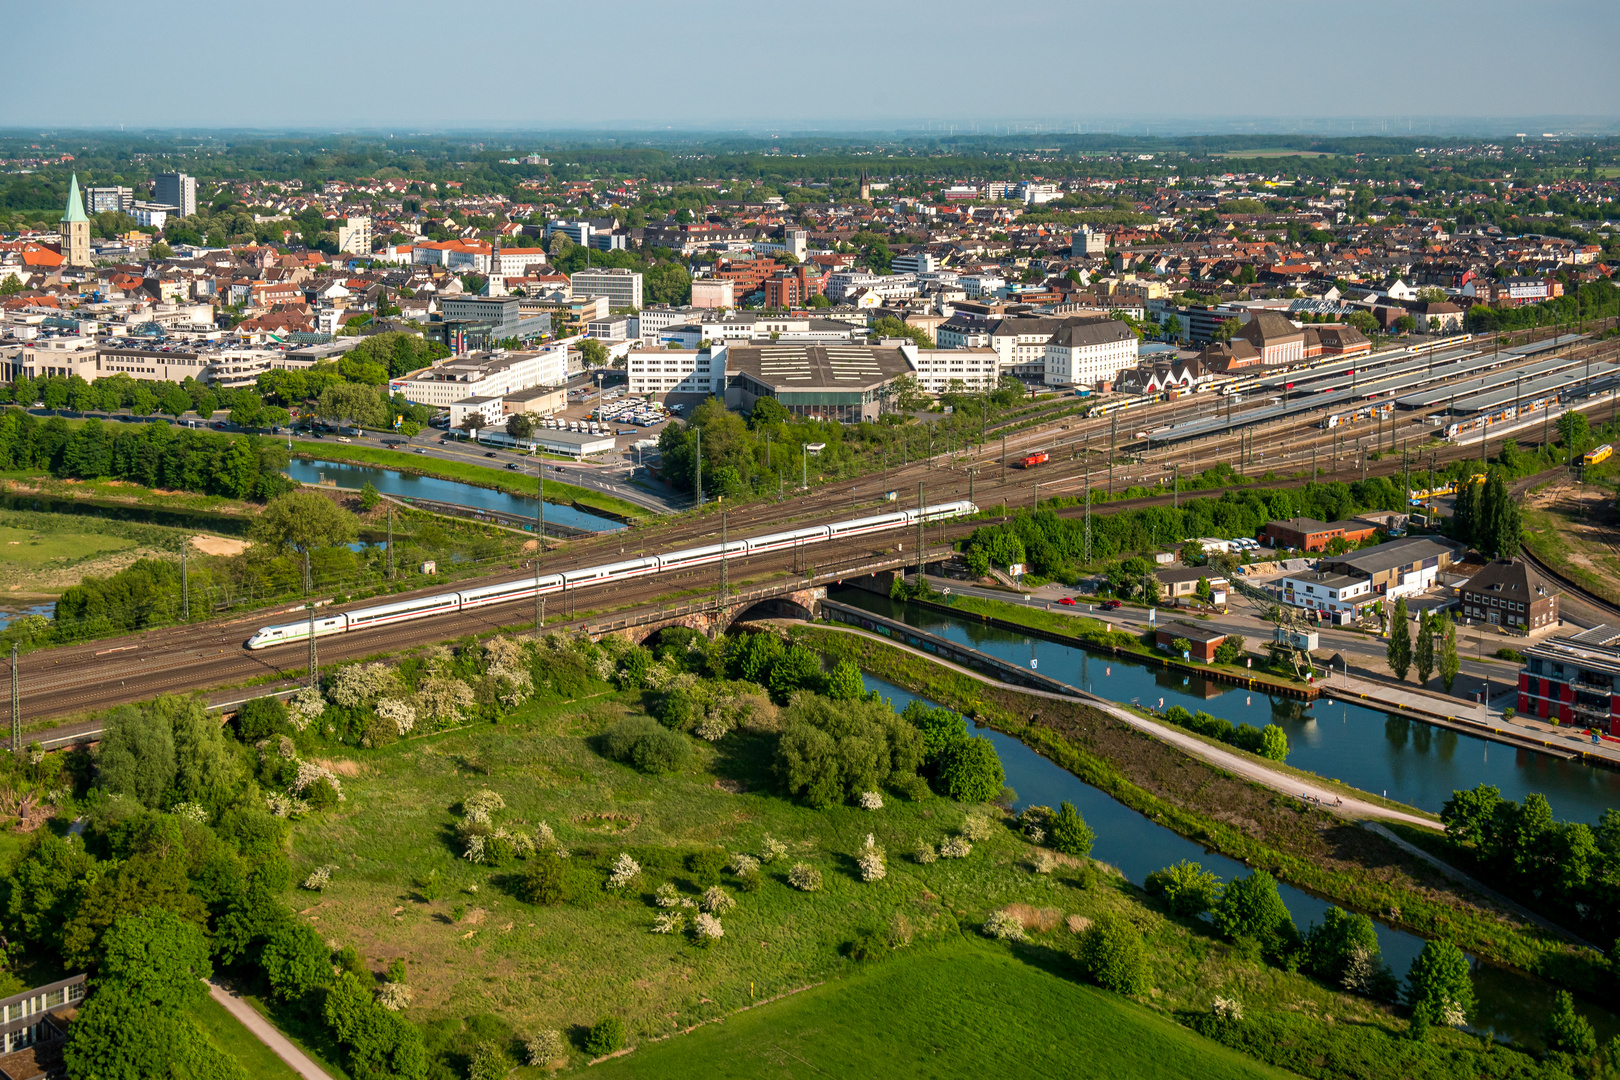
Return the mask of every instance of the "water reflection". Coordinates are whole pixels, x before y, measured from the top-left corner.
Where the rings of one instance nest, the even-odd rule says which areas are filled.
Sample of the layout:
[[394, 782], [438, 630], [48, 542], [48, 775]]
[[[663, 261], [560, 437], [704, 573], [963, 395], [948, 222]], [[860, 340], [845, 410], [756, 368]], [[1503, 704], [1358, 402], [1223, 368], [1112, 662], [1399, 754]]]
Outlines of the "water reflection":
[[932, 611], [921, 611], [851, 587], [834, 590], [833, 599], [902, 621], [1025, 667], [1033, 654], [1042, 673], [1117, 701], [1185, 706], [1190, 712], [1201, 709], [1234, 723], [1277, 724], [1287, 732], [1292, 747], [1289, 764], [1416, 806], [1437, 813], [1455, 790], [1485, 783], [1497, 786], [1505, 797], [1520, 800], [1533, 791], [1546, 795], [1557, 817], [1595, 823], [1607, 807], [1620, 805], [1620, 772], [1488, 741], [1366, 707], [1323, 699], [1307, 703], [1201, 679], [1167, 675], [1164, 670], [1088, 652], [1082, 648], [1025, 637]]

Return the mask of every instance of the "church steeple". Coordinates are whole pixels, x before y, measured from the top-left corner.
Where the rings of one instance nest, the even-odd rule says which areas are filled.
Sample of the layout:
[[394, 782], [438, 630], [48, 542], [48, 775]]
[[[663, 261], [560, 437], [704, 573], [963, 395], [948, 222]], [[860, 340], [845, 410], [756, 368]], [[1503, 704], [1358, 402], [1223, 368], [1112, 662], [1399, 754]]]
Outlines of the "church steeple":
[[61, 251], [66, 265], [72, 267], [89, 267], [91, 263], [89, 245], [89, 219], [86, 213], [75, 173], [71, 178], [66, 207], [60, 221]]

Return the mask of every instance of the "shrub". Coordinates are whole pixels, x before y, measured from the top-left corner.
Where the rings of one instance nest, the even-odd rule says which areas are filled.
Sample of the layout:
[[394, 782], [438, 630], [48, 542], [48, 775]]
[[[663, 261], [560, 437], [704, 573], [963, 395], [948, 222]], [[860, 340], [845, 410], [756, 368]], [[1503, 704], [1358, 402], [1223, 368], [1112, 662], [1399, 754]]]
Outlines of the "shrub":
[[314, 869], [304, 880], [301, 884], [302, 888], [313, 891], [321, 891], [330, 882], [331, 874], [338, 868], [334, 865], [324, 865]]
[[993, 744], [986, 737], [967, 739], [956, 744], [942, 757], [939, 768], [940, 781], [949, 797], [962, 802], [987, 802], [995, 798], [1005, 782], [1005, 774]]
[[1443, 940], [1429, 940], [1408, 971], [1406, 999], [1413, 1012], [1414, 1020], [1421, 1020], [1427, 1024], [1456, 1027], [1465, 1025], [1475, 1005], [1467, 958], [1454, 944]]
[[788, 882], [792, 887], [801, 891], [810, 892], [819, 891], [822, 886], [822, 876], [820, 870], [803, 863], [796, 863], [788, 872]]
[[1149, 895], [1160, 896], [1173, 914], [1186, 917], [1201, 915], [1210, 909], [1220, 892], [1219, 880], [1215, 874], [1202, 869], [1199, 864], [1185, 860], [1149, 874], [1143, 884]]
[[744, 878], [757, 875], [760, 865], [759, 860], [750, 855], [739, 853], [733, 857], [727, 868], [735, 877]]
[[723, 850], [710, 848], [698, 851], [689, 855], [686, 860], [686, 866], [695, 884], [702, 888], [716, 885], [727, 862], [726, 854]]
[[900, 781], [890, 783], [893, 789], [909, 801], [920, 802], [932, 796], [932, 791], [927, 780], [920, 776], [912, 776]]
[[409, 986], [400, 982], [388, 982], [379, 987], [376, 992], [376, 1002], [383, 1008], [392, 1012], [399, 1012], [408, 1008], [414, 997], [414, 993]]
[[860, 962], [879, 959], [888, 954], [890, 947], [884, 935], [871, 931], [863, 931], [844, 947], [845, 954], [851, 959]]
[[877, 790], [886, 783], [900, 783], [915, 773], [922, 761], [922, 741], [916, 729], [904, 721], [882, 702], [858, 701], [837, 702], [801, 693], [783, 713], [785, 726], [777, 742], [775, 770], [785, 789], [813, 806], [826, 808], [853, 800], [860, 792]]
[[970, 841], [977, 842], [984, 841], [992, 835], [994, 828], [992, 821], [985, 815], [975, 813], [966, 815], [960, 831], [961, 835]]
[[277, 698], [261, 697], [243, 703], [233, 717], [232, 724], [238, 739], [250, 744], [275, 734], [292, 730], [286, 708]]
[[1050, 874], [1056, 869], [1057, 863], [1056, 859], [1052, 853], [1044, 850], [1037, 850], [1031, 864], [1033, 872], [1040, 874]]
[[1131, 922], [1118, 914], [1106, 913], [1097, 917], [1081, 939], [1079, 954], [1080, 963], [1088, 978], [1104, 989], [1126, 995], [1137, 995], [1145, 992], [1147, 985], [1147, 968], [1145, 951], [1140, 933]]
[[916, 862], [925, 865], [935, 862], [938, 858], [938, 853], [933, 845], [925, 841], [919, 839], [913, 856]]
[[714, 915], [723, 914], [735, 907], [736, 903], [735, 899], [723, 889], [718, 886], [710, 886], [704, 893], [700, 905], [704, 912]]
[[1312, 926], [1306, 937], [1306, 966], [1312, 975], [1326, 983], [1352, 990], [1366, 990], [1376, 969], [1380, 948], [1376, 932], [1370, 918], [1363, 914], [1350, 913], [1331, 905], [1326, 911], [1322, 924]]
[[1088, 857], [1095, 840], [1095, 834], [1086, 823], [1073, 804], [1065, 801], [1060, 804], [1058, 812], [1051, 820], [1050, 834], [1052, 846], [1061, 852], [1079, 858]]
[[718, 940], [724, 936], [724, 931], [720, 920], [707, 912], [696, 914], [692, 923], [692, 935], [695, 943], [701, 946], [707, 946]]
[[496, 813], [504, 809], [506, 805], [502, 796], [491, 789], [477, 789], [466, 796], [462, 801], [463, 814], [471, 819], [481, 819], [487, 822]]
[[1227, 741], [1232, 745], [1249, 752], [1258, 754], [1262, 752], [1264, 741], [1264, 736], [1260, 729], [1248, 723], [1240, 723]]
[[654, 901], [657, 906], [663, 908], [672, 908], [679, 905], [681, 898], [679, 892], [673, 884], [666, 882], [656, 887], [654, 895]]
[[856, 852], [856, 860], [863, 881], [869, 883], [881, 880], [886, 877], [885, 854], [882, 848], [877, 845], [873, 834], [867, 834], [863, 846]]
[[544, 1029], [529, 1036], [523, 1041], [529, 1066], [544, 1066], [564, 1056], [566, 1052], [566, 1043], [561, 1032], [555, 1029]]
[[1575, 1011], [1572, 995], [1568, 991], [1560, 990], [1556, 992], [1553, 1009], [1544, 1027], [1543, 1036], [1546, 1047], [1551, 1053], [1567, 1055], [1579, 1062], [1586, 1062], [1596, 1056], [1598, 1048], [1597, 1038], [1589, 1022]]
[[972, 852], [972, 844], [961, 836], [951, 838], [942, 844], [939, 849], [939, 855], [948, 858], [965, 858]]
[[1232, 940], [1255, 940], [1271, 957], [1279, 956], [1297, 941], [1298, 935], [1289, 912], [1278, 894], [1275, 879], [1263, 869], [1254, 869], [1248, 877], [1235, 879], [1226, 885], [1213, 909], [1215, 927]]
[[602, 738], [601, 746], [605, 756], [631, 765], [641, 771], [656, 775], [676, 772], [688, 766], [692, 755], [691, 747], [686, 737], [661, 725], [651, 718], [642, 714], [623, 719], [609, 728]]
[[1289, 744], [1286, 734], [1282, 728], [1275, 724], [1269, 724], [1261, 731], [1261, 744], [1258, 752], [1262, 757], [1275, 761], [1285, 761], [1289, 751]]
[[678, 933], [685, 928], [686, 917], [683, 912], [673, 911], [659, 912], [655, 917], [652, 929], [652, 933], [663, 934], [671, 934]]
[[767, 833], [762, 838], [759, 858], [762, 863], [768, 864], [786, 856], [787, 852], [787, 846]]
[[260, 965], [275, 996], [284, 1001], [294, 1000], [329, 983], [332, 977], [331, 952], [310, 924], [290, 919], [280, 920], [269, 933], [260, 955]]
[[621, 852], [614, 861], [610, 869], [610, 873], [605, 886], [611, 890], [621, 890], [630, 886], [640, 877], [641, 869], [638, 862], [627, 853]]
[[858, 803], [861, 808], [870, 811], [876, 811], [882, 809], [884, 804], [881, 794], [875, 791], [867, 791], [860, 794]]
[[931, 708], [915, 698], [901, 714], [902, 718], [918, 729], [922, 737], [924, 762], [931, 767], [936, 766], [952, 747], [969, 738], [964, 719], [960, 714], [944, 708]]
[[998, 940], [1006, 940], [1016, 942], [1024, 942], [1025, 936], [1023, 924], [1017, 917], [1006, 911], [997, 910], [991, 913], [986, 919], [983, 925], [983, 932], [988, 936]]
[[529, 903], [541, 906], [553, 906], [565, 899], [567, 878], [565, 863], [556, 853], [548, 851], [538, 854], [529, 860], [522, 875], [519, 891], [520, 897]]
[[617, 1051], [625, 1044], [625, 1032], [623, 1023], [617, 1016], [608, 1016], [600, 1019], [591, 1027], [585, 1039], [584, 1050], [597, 1058]]

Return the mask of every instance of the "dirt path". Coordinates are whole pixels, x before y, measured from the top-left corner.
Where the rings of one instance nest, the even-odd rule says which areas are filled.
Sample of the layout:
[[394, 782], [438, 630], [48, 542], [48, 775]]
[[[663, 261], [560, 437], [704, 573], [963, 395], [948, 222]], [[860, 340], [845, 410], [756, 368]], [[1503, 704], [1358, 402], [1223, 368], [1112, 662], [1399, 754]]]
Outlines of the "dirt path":
[[243, 1024], [249, 1031], [306, 1080], [335, 1080], [331, 1076], [300, 1050], [278, 1030], [234, 992], [226, 989], [217, 982], [208, 981], [210, 996]]
[[829, 624], [817, 624], [819, 628], [871, 638], [896, 649], [901, 649], [986, 684], [1021, 694], [1061, 701], [1078, 701], [1091, 706], [1188, 754], [1242, 778], [1294, 797], [1302, 798], [1322, 809], [1347, 818], [1398, 821], [1430, 829], [1439, 828], [1433, 820], [1359, 799], [1346, 798], [1306, 780], [1272, 770], [1242, 755], [1214, 747], [1187, 732], [1142, 717], [1108, 700], [1076, 691], [1078, 697], [1012, 686], [967, 668], [950, 663], [937, 656], [882, 637], [875, 637], [855, 628]]

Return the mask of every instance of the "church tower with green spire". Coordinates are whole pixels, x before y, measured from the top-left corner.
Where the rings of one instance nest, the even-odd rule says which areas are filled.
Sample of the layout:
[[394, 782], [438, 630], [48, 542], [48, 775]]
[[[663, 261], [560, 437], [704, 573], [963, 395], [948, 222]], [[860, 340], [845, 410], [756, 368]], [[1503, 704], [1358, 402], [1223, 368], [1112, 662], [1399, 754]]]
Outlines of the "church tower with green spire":
[[61, 250], [66, 267], [91, 267], [90, 246], [90, 223], [84, 207], [75, 173], [71, 181], [65, 210], [60, 222]]

